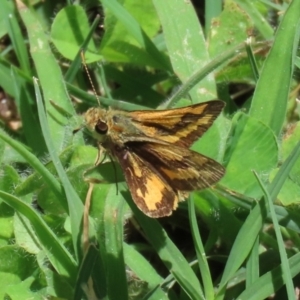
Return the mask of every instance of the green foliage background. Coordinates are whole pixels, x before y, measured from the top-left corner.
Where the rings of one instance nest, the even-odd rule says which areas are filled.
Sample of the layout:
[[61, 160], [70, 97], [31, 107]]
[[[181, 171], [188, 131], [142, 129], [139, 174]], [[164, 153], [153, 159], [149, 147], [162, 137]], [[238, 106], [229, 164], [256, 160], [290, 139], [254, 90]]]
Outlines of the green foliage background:
[[[121, 1], [109, 0], [69, 3], [58, 1], [15, 1], [0, 0], [0, 84], [4, 92], [14, 99], [22, 124], [21, 130], [11, 130], [7, 120], [1, 123], [0, 136], [0, 299], [264, 299], [275, 294], [275, 299], [294, 299], [299, 285], [300, 259], [300, 221], [299, 202], [300, 198], [299, 131], [299, 108], [296, 99], [299, 88], [299, 67], [300, 0], [282, 2], [241, 0], [213, 1], [193, 5], [187, 0], [127, 0]], [[160, 220], [151, 219], [142, 214], [133, 203], [119, 168], [115, 175], [113, 166], [108, 161], [95, 170], [91, 168], [97, 155], [96, 148], [85, 144], [92, 143], [82, 132], [73, 135], [73, 130], [82, 124], [82, 118], [77, 117], [89, 107], [98, 105], [95, 97], [88, 92], [90, 85], [81, 66], [80, 49], [86, 50], [85, 56], [102, 105], [124, 109], [163, 108], [187, 105], [219, 98], [226, 102], [225, 110], [205, 136], [193, 145], [194, 150], [216, 159], [226, 167], [226, 174], [216, 187], [194, 193], [171, 217]], [[89, 187], [83, 177], [96, 177], [103, 182], [94, 186], [90, 212], [90, 247], [84, 253], [82, 243], [84, 201]]]

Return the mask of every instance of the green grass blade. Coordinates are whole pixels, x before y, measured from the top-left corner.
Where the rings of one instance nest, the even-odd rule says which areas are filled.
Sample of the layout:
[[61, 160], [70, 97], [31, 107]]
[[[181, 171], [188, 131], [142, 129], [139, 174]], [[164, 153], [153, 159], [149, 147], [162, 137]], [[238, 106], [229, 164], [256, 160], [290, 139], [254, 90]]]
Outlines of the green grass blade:
[[298, 143], [295, 147], [292, 152], [289, 156], [284, 162], [281, 166], [280, 169], [273, 180], [268, 189], [272, 199], [274, 202], [276, 198], [285, 181], [292, 169], [299, 157], [300, 153], [300, 142], [298, 142]]
[[[37, 124], [38, 122], [37, 117], [32, 108], [32, 100], [34, 97], [34, 92], [33, 87], [31, 83], [30, 84], [24, 79], [17, 75], [14, 67], [11, 71], [11, 76], [15, 90], [15, 98], [22, 121], [22, 125], [24, 132], [26, 143], [32, 150], [36, 155], [41, 156], [46, 153], [46, 147], [44, 139], [42, 135], [41, 128]], [[33, 135], [32, 133], [36, 133]]]
[[259, 278], [259, 238], [258, 236], [254, 244], [248, 259], [247, 261], [246, 270], [246, 287], [250, 286], [253, 282]]
[[257, 82], [259, 78], [259, 72], [255, 57], [252, 50], [251, 45], [252, 38], [248, 38], [246, 44], [246, 50], [253, 74], [253, 75], [255, 82]]
[[212, 278], [207, 260], [205, 255], [205, 251], [201, 238], [198, 225], [192, 196], [190, 196], [188, 201], [189, 215], [191, 230], [194, 242], [194, 246], [196, 251], [199, 267], [201, 274], [203, 282], [204, 291], [205, 297], [205, 299], [209, 300], [210, 299], [214, 299], [214, 289], [213, 285]]
[[[101, 105], [106, 106], [118, 107], [121, 106], [129, 110], [147, 109], [147, 107], [141, 105], [133, 104], [120, 100], [116, 100], [104, 97], [99, 97], [99, 102], [100, 100]], [[88, 93], [72, 85], [67, 83], [67, 87], [71, 94], [76, 97], [80, 98], [83, 101], [91, 106], [97, 106], [98, 104], [96, 99], [95, 96]]]
[[[162, 1], [158, 0], [153, 1], [161, 22], [165, 41], [175, 74], [177, 75], [182, 82], [186, 82], [187, 79], [198, 70], [203, 68], [210, 60], [203, 32], [194, 8], [190, 2], [179, 0], [166, 0]], [[199, 80], [194, 87], [190, 87], [189, 92], [194, 103], [198, 103], [202, 101], [206, 101], [216, 97], [216, 84], [212, 74], [206, 76], [200, 83]]]
[[266, 60], [265, 61], [254, 93], [250, 110], [250, 115], [267, 124], [274, 132], [277, 137], [280, 132], [285, 119], [288, 99], [296, 54], [297, 47], [299, 42], [300, 26], [300, 1], [295, 0], [292, 1], [283, 18], [278, 29], [277, 30], [274, 43]]
[[267, 201], [272, 219], [274, 227], [278, 245], [281, 261], [282, 266], [283, 278], [285, 282], [288, 298], [290, 300], [291, 300], [295, 298], [295, 290], [292, 279], [291, 275], [291, 271], [289, 267], [288, 257], [285, 248], [285, 244], [282, 236], [280, 230], [278, 221], [276, 215], [273, 202], [274, 199], [271, 199], [271, 197], [267, 189], [264, 185], [262, 181], [257, 174], [256, 172], [255, 175], [264, 193], [265, 200]]
[[236, 53], [241, 51], [244, 47], [244, 43], [242, 43], [232, 49], [220, 54], [202, 68], [197, 71], [188, 78], [178, 90], [169, 100], [165, 102], [163, 106], [166, 107], [173, 107], [176, 102], [177, 102], [188, 93], [190, 89], [194, 87], [197, 83], [210, 73], [217, 68], [222, 64], [228, 60], [234, 57], [236, 57]]
[[31, 83], [31, 78], [28, 76], [21, 70], [15, 67], [9, 62], [1, 56], [0, 57], [0, 73], [1, 87], [10, 95], [14, 97], [15, 97], [15, 89], [14, 84], [12, 81], [11, 74], [11, 70], [13, 69], [15, 74], [18, 76], [20, 81], [23, 80], [27, 83]]
[[134, 273], [138, 278], [148, 283], [147, 289], [154, 291], [151, 296], [146, 299], [168, 299], [167, 295], [165, 294], [160, 285], [161, 285], [163, 278], [161, 278], [155, 269], [151, 265], [133, 246], [123, 243], [124, 255], [126, 264]]
[[56, 153], [54, 144], [51, 137], [47, 121], [47, 117], [45, 113], [43, 103], [38, 85], [35, 79], [34, 84], [36, 95], [38, 109], [38, 112], [41, 126], [48, 150], [57, 172], [61, 180], [66, 195], [69, 211], [71, 224], [72, 234], [72, 239], [75, 252], [78, 258], [81, 249], [80, 248], [81, 228], [83, 212], [83, 205], [77, 194], [71, 184]]
[[22, 70], [24, 72], [28, 75], [31, 76], [31, 72], [28, 53], [24, 38], [23, 37], [22, 32], [15, 14], [14, 9], [13, 11], [11, 4], [6, 1], [1, 0], [0, 3], [1, 9], [5, 11], [3, 13], [5, 16], [6, 24], [9, 36], [11, 41], [13, 45], [14, 50], [17, 57]]
[[[78, 272], [76, 285], [74, 295], [74, 300], [81, 300], [83, 296], [83, 290], [85, 290], [84, 286], [87, 286], [87, 282], [88, 282], [94, 267], [95, 267], [97, 258], [98, 258], [98, 252], [94, 245], [90, 245], [82, 261], [79, 272]], [[99, 270], [98, 268], [97, 272], [102, 273], [100, 272], [104, 272], [104, 270]]]
[[45, 102], [45, 106], [49, 114], [49, 125], [51, 129], [51, 136], [55, 134], [55, 138], [53, 137], [54, 144], [56, 150], [60, 150], [64, 147], [65, 130], [71, 130], [65, 126], [68, 122], [67, 118], [62, 115], [50, 104], [50, 100], [54, 101], [65, 110], [73, 113], [74, 115], [75, 112], [67, 93], [61, 71], [52, 53], [48, 37], [45, 33], [44, 29], [33, 12], [26, 7], [20, 0], [16, 1], [18, 10], [25, 25], [28, 34], [31, 53], [42, 88]]
[[125, 203], [124, 199], [122, 195], [122, 191], [119, 191], [117, 196], [116, 186], [112, 185], [105, 200], [103, 219], [105, 242], [105, 260], [107, 272], [106, 277], [108, 297], [111, 300], [116, 300], [120, 299], [120, 294], [124, 300], [128, 299], [128, 292], [127, 281], [125, 271], [125, 265], [123, 253], [123, 223]]
[[[262, 300], [267, 298], [274, 293], [285, 283], [282, 274], [282, 269], [281, 265], [277, 267], [261, 276], [256, 282], [252, 284], [250, 288], [248, 288], [241, 293], [237, 298], [241, 300]], [[288, 260], [291, 273], [291, 277], [295, 277], [299, 273], [300, 267], [300, 253], [297, 253]]]
[[[224, 289], [227, 283], [234, 274], [238, 269], [246, 258], [251, 249], [260, 230], [262, 226], [266, 215], [266, 211], [265, 204], [260, 201], [253, 209], [240, 230], [231, 251], [227, 262], [225, 268], [220, 284], [220, 296], [224, 291]], [[285, 179], [288, 175], [295, 162], [300, 154], [300, 141], [287, 160], [283, 164], [272, 182], [269, 187], [269, 192], [271, 196], [271, 199], [275, 199], [279, 192], [283, 184]], [[244, 237], [247, 237], [246, 241]]]
[[262, 227], [264, 221], [266, 217], [266, 209], [264, 205], [261, 205], [261, 202], [259, 202], [250, 213], [240, 230], [233, 245], [230, 253], [222, 276], [218, 293], [218, 299], [222, 299], [225, 288], [227, 284], [231, 278], [240, 267], [243, 263], [249, 254], [255, 242]]

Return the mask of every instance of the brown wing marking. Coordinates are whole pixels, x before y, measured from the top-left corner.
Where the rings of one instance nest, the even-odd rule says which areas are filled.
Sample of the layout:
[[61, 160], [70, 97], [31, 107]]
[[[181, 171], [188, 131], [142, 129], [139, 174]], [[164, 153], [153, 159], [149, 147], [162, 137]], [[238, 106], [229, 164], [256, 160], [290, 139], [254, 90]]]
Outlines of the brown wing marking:
[[215, 100], [193, 105], [181, 108], [157, 111], [134, 111], [129, 113], [133, 123], [138, 129], [146, 135], [157, 138], [157, 139], [183, 147], [190, 147], [195, 140], [202, 136], [211, 125], [220, 113], [225, 105], [224, 102], [218, 100]]
[[203, 189], [212, 185], [221, 179], [225, 172], [224, 167], [214, 160], [203, 155], [188, 149], [171, 145], [162, 145], [154, 143], [136, 143], [132, 142], [127, 144], [133, 152], [153, 166], [156, 170], [175, 191], [190, 191]]
[[142, 212], [150, 217], [155, 218], [167, 216], [171, 214], [173, 210], [177, 208], [178, 199], [178, 195], [159, 173], [144, 159], [143, 159], [133, 152], [129, 151], [125, 148], [114, 150], [114, 154], [117, 158], [123, 170], [125, 177], [127, 183], [133, 199], [135, 203]]

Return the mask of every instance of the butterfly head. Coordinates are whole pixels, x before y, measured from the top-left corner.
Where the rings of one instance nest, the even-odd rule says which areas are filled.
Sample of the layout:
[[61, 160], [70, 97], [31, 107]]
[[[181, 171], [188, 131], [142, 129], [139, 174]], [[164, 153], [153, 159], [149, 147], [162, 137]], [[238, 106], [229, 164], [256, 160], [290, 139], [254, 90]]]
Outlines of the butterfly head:
[[94, 107], [96, 108], [91, 108], [86, 112], [84, 117], [85, 119], [85, 126], [95, 139], [96, 138], [99, 142], [103, 142], [106, 138], [108, 134], [109, 128], [109, 126], [107, 122], [107, 111], [104, 109], [98, 108]]

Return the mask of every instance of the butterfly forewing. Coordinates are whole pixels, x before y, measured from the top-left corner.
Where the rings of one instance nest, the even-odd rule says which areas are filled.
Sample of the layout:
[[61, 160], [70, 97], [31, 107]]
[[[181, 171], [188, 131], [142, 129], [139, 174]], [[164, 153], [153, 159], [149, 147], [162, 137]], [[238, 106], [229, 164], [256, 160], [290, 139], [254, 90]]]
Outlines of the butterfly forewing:
[[146, 135], [149, 136], [158, 138], [166, 142], [174, 144], [183, 147], [190, 147], [194, 141], [202, 136], [212, 124], [224, 107], [224, 103], [218, 100], [214, 100], [181, 108], [157, 111], [134, 111], [129, 113], [133, 123], [138, 129]]

